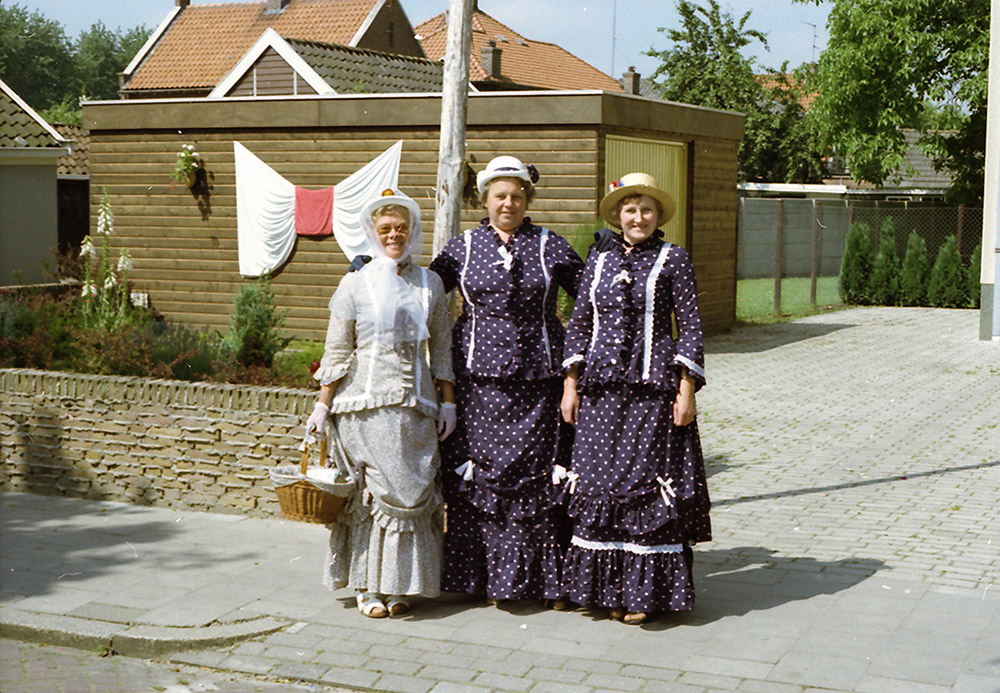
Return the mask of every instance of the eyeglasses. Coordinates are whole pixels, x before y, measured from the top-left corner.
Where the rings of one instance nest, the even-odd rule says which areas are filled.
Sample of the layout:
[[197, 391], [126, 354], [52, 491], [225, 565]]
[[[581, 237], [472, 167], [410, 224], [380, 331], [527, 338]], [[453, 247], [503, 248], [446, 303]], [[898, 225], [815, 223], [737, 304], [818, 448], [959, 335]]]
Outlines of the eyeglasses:
[[391, 225], [389, 224], [379, 225], [376, 230], [380, 235], [387, 235], [394, 231], [400, 234], [405, 234], [409, 232], [410, 228], [409, 224], [405, 223]]

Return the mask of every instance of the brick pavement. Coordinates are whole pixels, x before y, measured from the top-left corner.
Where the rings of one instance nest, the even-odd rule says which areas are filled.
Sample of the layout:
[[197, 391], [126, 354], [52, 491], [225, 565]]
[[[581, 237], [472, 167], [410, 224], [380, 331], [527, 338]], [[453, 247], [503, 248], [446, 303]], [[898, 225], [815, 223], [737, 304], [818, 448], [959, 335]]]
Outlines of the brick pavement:
[[[144, 625], [169, 629], [157, 652], [175, 663], [335, 686], [395, 691], [594, 691], [598, 690], [883, 691], [1000, 691], [1000, 455], [1000, 345], [978, 341], [978, 314], [972, 311], [867, 308], [831, 313], [779, 325], [740, 328], [707, 342], [709, 386], [699, 394], [700, 424], [709, 466], [715, 540], [696, 548], [697, 605], [693, 613], [663, 617], [641, 628], [626, 627], [599, 614], [549, 612], [530, 602], [500, 609], [457, 595], [422, 604], [408, 617], [375, 621], [359, 617], [348, 592], [324, 593], [317, 585], [325, 530], [297, 523], [8, 494], [2, 497], [0, 636], [17, 623], [25, 637], [32, 618], [48, 617], [68, 629], [79, 621], [111, 627], [114, 639]], [[219, 643], [181, 651], [185, 632], [205, 633], [215, 628]], [[239, 625], [262, 633], [224, 634], [223, 629]], [[280, 630], [264, 629], [264, 619], [281, 620]]]

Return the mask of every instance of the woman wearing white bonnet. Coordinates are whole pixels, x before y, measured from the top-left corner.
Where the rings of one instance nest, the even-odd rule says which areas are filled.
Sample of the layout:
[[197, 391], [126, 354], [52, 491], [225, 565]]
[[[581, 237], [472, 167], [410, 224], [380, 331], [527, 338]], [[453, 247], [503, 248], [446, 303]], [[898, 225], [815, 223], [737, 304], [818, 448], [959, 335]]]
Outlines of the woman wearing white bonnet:
[[373, 619], [408, 612], [410, 596], [437, 597], [440, 589], [443, 502], [437, 479], [440, 462], [437, 439], [448, 437], [455, 427], [455, 403], [450, 348], [450, 326], [443, 286], [439, 276], [416, 264], [423, 244], [419, 205], [399, 191], [388, 190], [365, 206], [360, 214], [372, 260], [344, 277], [330, 301], [330, 317], [324, 355], [315, 376], [321, 384], [320, 394], [306, 428], [339, 436], [350, 465], [358, 472], [359, 490], [332, 525], [324, 582], [331, 588], [353, 587], [360, 612]]

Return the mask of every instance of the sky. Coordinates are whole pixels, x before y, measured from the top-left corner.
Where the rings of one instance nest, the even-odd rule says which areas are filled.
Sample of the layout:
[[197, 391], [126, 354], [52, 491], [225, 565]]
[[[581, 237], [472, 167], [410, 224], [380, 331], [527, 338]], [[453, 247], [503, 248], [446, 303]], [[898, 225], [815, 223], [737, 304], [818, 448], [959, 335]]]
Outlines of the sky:
[[[493, 0], [479, 0], [480, 9], [527, 38], [555, 43], [601, 70], [616, 77], [632, 65], [643, 75], [651, 75], [658, 65], [656, 60], [643, 54], [651, 48], [662, 50], [669, 48], [670, 43], [658, 27], [679, 28], [674, 0]], [[720, 0], [720, 6], [738, 19], [751, 9], [752, 13], [746, 27], [766, 33], [770, 50], [765, 52], [758, 42], [744, 50], [744, 55], [755, 58], [759, 66], [777, 68], [787, 59], [790, 69], [812, 60], [826, 47], [826, 21], [831, 4], [798, 3], [787, 0]], [[98, 21], [112, 29], [127, 29], [144, 24], [150, 28], [157, 27], [175, 5], [173, 0], [0, 0], [5, 5], [19, 5], [62, 24], [71, 40]], [[414, 26], [447, 9], [449, 0], [398, 0]], [[204, 0], [192, 0], [192, 5], [207, 4]]]

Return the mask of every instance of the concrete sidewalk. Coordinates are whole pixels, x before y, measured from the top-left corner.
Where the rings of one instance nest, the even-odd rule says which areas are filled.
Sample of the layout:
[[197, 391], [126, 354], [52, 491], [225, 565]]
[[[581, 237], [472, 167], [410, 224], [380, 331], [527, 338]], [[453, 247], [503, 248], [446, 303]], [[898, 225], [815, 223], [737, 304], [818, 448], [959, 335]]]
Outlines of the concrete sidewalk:
[[392, 691], [738, 690], [743, 691], [1000, 691], [1000, 344], [978, 341], [978, 312], [872, 308], [843, 311], [778, 325], [747, 327], [708, 340], [708, 386], [699, 395], [699, 418], [710, 477], [715, 541], [696, 547], [697, 605], [691, 614], [664, 616], [642, 627], [627, 627], [598, 614], [549, 612], [532, 602], [498, 610], [464, 595], [420, 603], [407, 617], [377, 621], [359, 616], [348, 591], [326, 592], [319, 583], [327, 531], [308, 524], [9, 493], [0, 496], [0, 635], [69, 645], [113, 648], [116, 652], [325, 685]]

